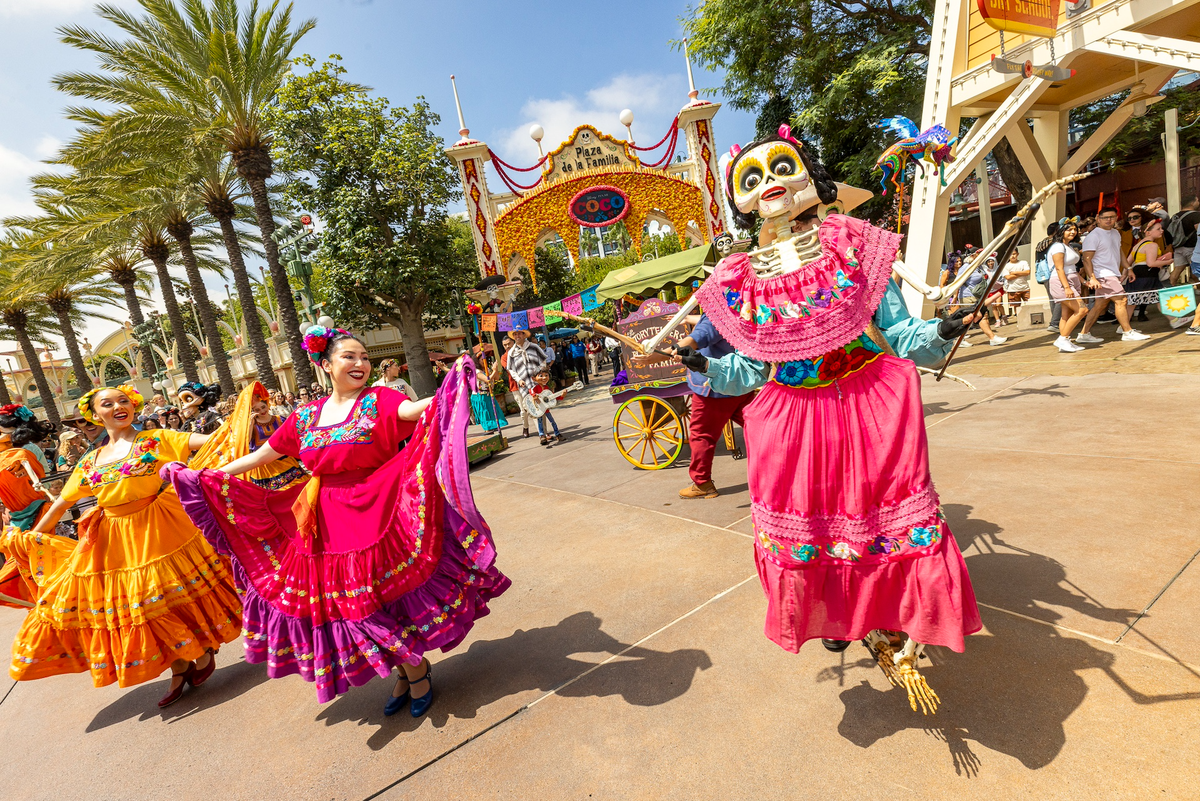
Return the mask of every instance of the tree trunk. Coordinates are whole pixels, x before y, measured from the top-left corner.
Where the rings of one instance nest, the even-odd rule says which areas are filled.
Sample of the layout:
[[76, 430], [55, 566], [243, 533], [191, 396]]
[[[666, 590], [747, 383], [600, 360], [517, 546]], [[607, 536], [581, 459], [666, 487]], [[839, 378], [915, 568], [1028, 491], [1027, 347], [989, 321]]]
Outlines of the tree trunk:
[[41, 365], [35, 348], [24, 326], [14, 326], [10, 324], [13, 329], [24, 356], [29, 365], [36, 385], [43, 403], [43, 407], [50, 422], [56, 425], [61, 423], [56, 401]]
[[236, 394], [236, 389], [229, 365], [229, 360], [222, 341], [214, 312], [199, 270], [191, 242], [191, 223], [167, 225], [168, 232], [177, 241], [204, 332], [223, 394], [229, 396]]
[[288, 280], [287, 273], [280, 261], [278, 247], [273, 237], [275, 226], [269, 203], [265, 179], [253, 176], [245, 178], [251, 192], [269, 270], [279, 309], [280, 323], [287, 340], [297, 386], [310, 386], [315, 379], [311, 363], [302, 346], [302, 335], [299, 318], [293, 300], [293, 291]]
[[262, 331], [259, 314], [253, 293], [253, 289], [244, 262], [242, 252], [235, 228], [231, 218], [221, 216], [219, 219], [228, 255], [243, 316], [244, 325], [251, 349], [254, 355], [257, 372], [257, 378], [269, 391], [276, 391], [281, 388], [270, 359], [270, 352]]
[[[167, 314], [175, 341], [179, 361], [187, 382], [200, 382], [200, 377], [197, 365], [198, 356], [191, 341], [187, 336], [184, 320], [174, 290], [168, 270], [166, 254], [152, 250], [148, 255], [155, 267]], [[161, 248], [166, 249], [165, 243]]]
[[992, 149], [992, 154], [996, 161], [1000, 174], [1012, 195], [1018, 208], [1023, 207], [1033, 196], [1033, 187], [1011, 146], [1005, 137]]
[[409, 303], [397, 306], [399, 327], [409, 371], [410, 382], [417, 393], [422, 397], [430, 397], [436, 392], [437, 384], [424, 335], [423, 318], [424, 302]]
[[0, 404], [7, 405], [12, 403], [12, 398], [7, 385], [7, 382], [2, 370], [0, 370]]
[[[140, 306], [140, 302], [137, 296], [135, 284], [131, 282], [118, 281], [124, 291], [126, 304], [130, 314], [130, 322], [136, 327], [141, 326], [146, 322]], [[144, 375], [152, 377], [155, 373], [153, 357], [150, 344], [137, 342], [140, 352], [140, 364], [138, 368]], [[101, 376], [102, 385], [105, 379]]]
[[50, 304], [58, 319], [60, 328], [72, 365], [77, 387], [85, 394], [92, 389], [92, 380], [88, 373], [70, 317], [70, 308], [56, 304]]

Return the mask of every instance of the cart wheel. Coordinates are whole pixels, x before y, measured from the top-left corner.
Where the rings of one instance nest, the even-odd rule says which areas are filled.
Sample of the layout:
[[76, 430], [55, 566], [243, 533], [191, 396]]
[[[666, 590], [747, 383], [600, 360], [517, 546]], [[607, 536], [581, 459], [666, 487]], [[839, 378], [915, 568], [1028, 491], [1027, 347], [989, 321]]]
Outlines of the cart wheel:
[[613, 430], [616, 446], [626, 460], [638, 468], [652, 470], [665, 468], [674, 462], [681, 451], [683, 443], [683, 424], [677, 412], [667, 401], [651, 396], [638, 396], [627, 401], [619, 407], [614, 418]]

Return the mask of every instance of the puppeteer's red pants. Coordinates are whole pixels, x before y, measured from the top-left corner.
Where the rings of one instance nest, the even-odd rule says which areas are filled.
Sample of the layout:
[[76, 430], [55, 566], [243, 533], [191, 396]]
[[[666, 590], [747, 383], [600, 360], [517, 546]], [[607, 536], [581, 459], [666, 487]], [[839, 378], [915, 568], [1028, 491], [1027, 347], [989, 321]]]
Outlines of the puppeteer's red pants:
[[711, 469], [717, 441], [722, 437], [723, 429], [731, 419], [743, 426], [743, 409], [756, 397], [753, 392], [744, 395], [731, 397], [705, 397], [698, 395], [692, 395], [689, 428], [689, 438], [691, 453], [689, 474], [693, 482], [699, 486], [711, 480]]

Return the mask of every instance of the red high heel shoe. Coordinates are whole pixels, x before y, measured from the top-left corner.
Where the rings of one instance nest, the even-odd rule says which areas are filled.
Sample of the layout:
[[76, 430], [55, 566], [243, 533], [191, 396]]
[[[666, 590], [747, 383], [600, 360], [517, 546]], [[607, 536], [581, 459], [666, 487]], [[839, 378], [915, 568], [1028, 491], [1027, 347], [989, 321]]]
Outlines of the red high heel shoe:
[[174, 703], [180, 699], [186, 687], [189, 683], [196, 670], [194, 662], [189, 662], [188, 668], [182, 673], [176, 673], [172, 672], [172, 680], [179, 678], [183, 679], [178, 686], [158, 701], [158, 707], [162, 709]]
[[215, 670], [215, 654], [210, 648], [207, 651], [210, 657], [208, 665], [203, 669], [195, 668], [193, 663], [193, 669], [190, 676], [185, 679], [186, 683], [191, 685], [194, 689], [200, 687], [212, 674]]

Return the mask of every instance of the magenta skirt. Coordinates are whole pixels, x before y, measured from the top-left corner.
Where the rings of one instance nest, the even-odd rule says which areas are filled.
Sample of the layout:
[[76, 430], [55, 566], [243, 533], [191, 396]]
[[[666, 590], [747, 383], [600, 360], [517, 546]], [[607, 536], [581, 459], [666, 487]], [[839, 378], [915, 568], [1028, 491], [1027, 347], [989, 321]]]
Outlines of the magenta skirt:
[[243, 634], [248, 662], [265, 662], [271, 679], [296, 674], [315, 684], [318, 701], [325, 702], [377, 676], [387, 676], [404, 662], [416, 666], [427, 651], [453, 649], [465, 639], [475, 621], [489, 613], [488, 603], [511, 585], [498, 569], [491, 532], [474, 503], [469, 481], [466, 438], [474, 367], [453, 371], [439, 389], [430, 420], [418, 425], [407, 446], [379, 469], [323, 477], [316, 510], [321, 522], [315, 539], [300, 533], [290, 505], [293, 498], [214, 470], [192, 471], [177, 463], [162, 468], [180, 495], [185, 511], [217, 551], [230, 559], [243, 603]]
[[770, 382], [745, 412], [757, 570], [768, 601], [766, 635], [791, 653], [811, 638], [857, 640], [873, 629], [902, 630], [919, 642], [963, 651], [964, 636], [980, 630], [981, 622], [964, 560], [942, 514], [929, 472], [928, 451], [918, 375], [910, 361], [883, 355], [827, 387], [801, 388]]

